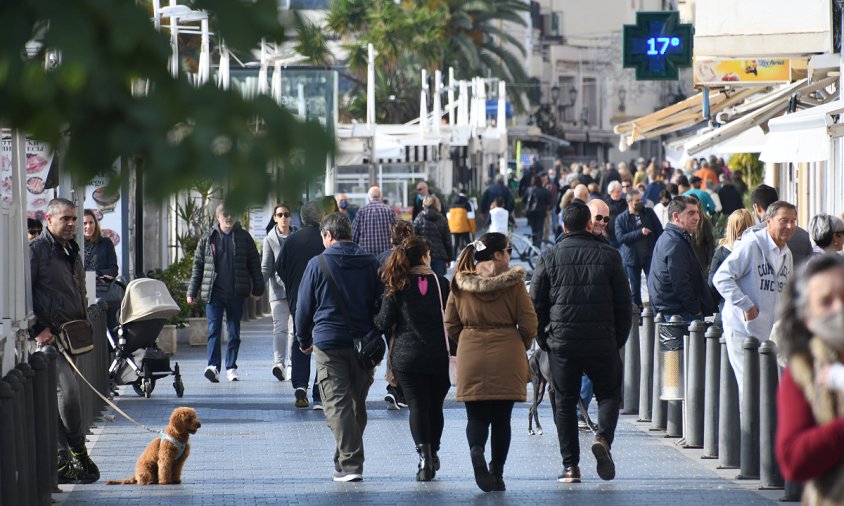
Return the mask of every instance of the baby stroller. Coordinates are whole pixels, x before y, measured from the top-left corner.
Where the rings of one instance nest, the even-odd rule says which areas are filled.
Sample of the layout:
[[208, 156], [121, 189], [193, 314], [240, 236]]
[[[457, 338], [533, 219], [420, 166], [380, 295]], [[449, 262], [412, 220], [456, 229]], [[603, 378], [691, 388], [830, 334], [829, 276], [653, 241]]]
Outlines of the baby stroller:
[[156, 380], [173, 374], [175, 377], [173, 385], [178, 397], [182, 398], [184, 391], [178, 364], [171, 371], [169, 357], [156, 346], [156, 340], [168, 319], [179, 313], [180, 309], [170, 294], [164, 283], [158, 280], [145, 278], [134, 280], [127, 285], [118, 317], [118, 326], [107, 335], [116, 356], [109, 369], [110, 376], [117, 385], [130, 384], [138, 395], [149, 398], [155, 386]]

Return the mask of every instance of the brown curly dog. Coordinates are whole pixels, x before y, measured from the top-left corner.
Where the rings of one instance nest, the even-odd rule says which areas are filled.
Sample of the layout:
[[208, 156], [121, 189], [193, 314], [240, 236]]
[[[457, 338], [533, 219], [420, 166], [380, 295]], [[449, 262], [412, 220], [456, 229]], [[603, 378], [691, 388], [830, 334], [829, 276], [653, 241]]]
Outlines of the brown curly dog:
[[181, 484], [181, 473], [190, 450], [188, 442], [189, 436], [196, 433], [201, 426], [194, 409], [186, 407], [179, 407], [174, 410], [170, 418], [169, 424], [164, 430], [161, 436], [150, 442], [136, 463], [134, 477], [123, 480], [108, 480], [106, 485], [125, 484]]

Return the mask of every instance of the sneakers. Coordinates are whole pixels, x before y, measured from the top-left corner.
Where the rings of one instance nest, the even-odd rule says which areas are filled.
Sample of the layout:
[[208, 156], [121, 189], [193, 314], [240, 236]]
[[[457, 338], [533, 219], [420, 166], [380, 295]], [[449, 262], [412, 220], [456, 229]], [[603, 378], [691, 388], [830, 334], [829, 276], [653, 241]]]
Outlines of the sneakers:
[[208, 366], [205, 371], [204, 375], [210, 382], [215, 383], [219, 383], [219, 373], [217, 369], [213, 366]]
[[99, 478], [99, 473], [97, 469], [97, 476], [88, 473], [73, 460], [60, 460], [58, 466], [58, 484], [88, 484], [96, 482]]
[[305, 389], [300, 387], [301, 388], [296, 388], [294, 393], [295, 397], [295, 408], [308, 408], [309, 404], [307, 397], [307, 393]]
[[614, 479], [615, 475], [615, 466], [612, 459], [609, 446], [603, 438], [597, 437], [592, 446], [592, 450], [597, 462], [597, 473], [601, 479], [608, 481]]
[[272, 370], [272, 374], [281, 382], [285, 381], [285, 368], [282, 364], [278, 363], [273, 366]]
[[396, 396], [396, 402], [399, 408], [408, 408], [408, 404], [400, 390]]
[[100, 471], [96, 465], [89, 456], [86, 448], [82, 447], [79, 451], [75, 451], [71, 450], [71, 454], [79, 467], [83, 472], [93, 477], [95, 482], [100, 478]]
[[387, 410], [399, 410], [400, 408], [396, 399], [395, 395], [392, 393], [387, 393], [384, 398], [384, 400], [387, 404]]
[[494, 486], [494, 479], [489, 472], [484, 455], [484, 449], [479, 446], [474, 446], [470, 449], [470, 453], [475, 479], [477, 485], [483, 492], [489, 492], [493, 490]]
[[559, 477], [557, 481], [561, 483], [581, 483], [581, 476], [580, 471], [578, 466], [571, 466], [565, 468], [563, 474]]
[[314, 401], [312, 409], [315, 411], [324, 411], [324, 408], [321, 402], [317, 401]]
[[333, 475], [333, 481], [338, 482], [359, 482], [363, 480], [362, 474], [358, 473], [339, 471], [335, 471]]
[[577, 420], [578, 418], [578, 428], [581, 430], [590, 430], [591, 428], [584, 415], [583, 414], [579, 414]]
[[238, 381], [240, 380], [239, 376], [237, 372], [237, 369], [233, 368], [234, 369], [227, 369], [226, 375], [229, 382]]

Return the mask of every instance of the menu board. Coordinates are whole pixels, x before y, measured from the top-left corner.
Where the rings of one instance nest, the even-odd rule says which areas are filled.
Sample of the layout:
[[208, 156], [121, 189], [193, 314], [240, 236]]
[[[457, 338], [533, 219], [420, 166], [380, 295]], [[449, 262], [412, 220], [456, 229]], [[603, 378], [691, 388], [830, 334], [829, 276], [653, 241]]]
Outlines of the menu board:
[[113, 192], [108, 192], [106, 188], [112, 179], [119, 179], [120, 169], [120, 161], [116, 160], [111, 171], [100, 173], [86, 185], [84, 207], [93, 211], [99, 222], [102, 236], [111, 240], [115, 247], [119, 267], [123, 265], [122, 258], [123, 248], [120, 244], [126, 239], [121, 237], [122, 229], [121, 195], [119, 188]]
[[[26, 165], [24, 173], [27, 198], [26, 209], [28, 218], [33, 218], [43, 221], [45, 217], [46, 207], [52, 197], [51, 193], [45, 188], [48, 175], [53, 156], [52, 150], [48, 144], [27, 138], [26, 147]], [[10, 137], [3, 137], [0, 141], [0, 195], [5, 203], [12, 203], [12, 142]]]

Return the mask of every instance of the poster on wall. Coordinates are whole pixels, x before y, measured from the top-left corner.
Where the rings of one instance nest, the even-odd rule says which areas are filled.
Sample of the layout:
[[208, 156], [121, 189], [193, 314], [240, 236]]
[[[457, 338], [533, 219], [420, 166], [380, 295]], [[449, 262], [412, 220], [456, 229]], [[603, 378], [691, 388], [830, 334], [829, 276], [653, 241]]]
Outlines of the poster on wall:
[[[44, 221], [46, 208], [53, 196], [51, 192], [46, 189], [46, 183], [53, 156], [52, 150], [48, 144], [31, 139], [27, 139], [26, 146], [26, 166], [23, 172], [27, 193], [27, 217]], [[12, 202], [12, 144], [11, 137], [3, 137], [0, 143], [0, 197], [6, 203]]]
[[[123, 228], [121, 206], [121, 196], [119, 188], [113, 192], [108, 192], [106, 188], [113, 178], [119, 178], [120, 170], [120, 161], [116, 160], [111, 171], [101, 173], [92, 179], [86, 187], [84, 207], [93, 211], [99, 222], [102, 236], [109, 239], [115, 246], [118, 266], [123, 266], [123, 248], [122, 243], [127, 239], [121, 236]], [[124, 277], [126, 274], [121, 272]]]
[[749, 84], [756, 85], [769, 83], [790, 83], [790, 59], [732, 59], [694, 58], [694, 78], [695, 84], [713, 86]]

